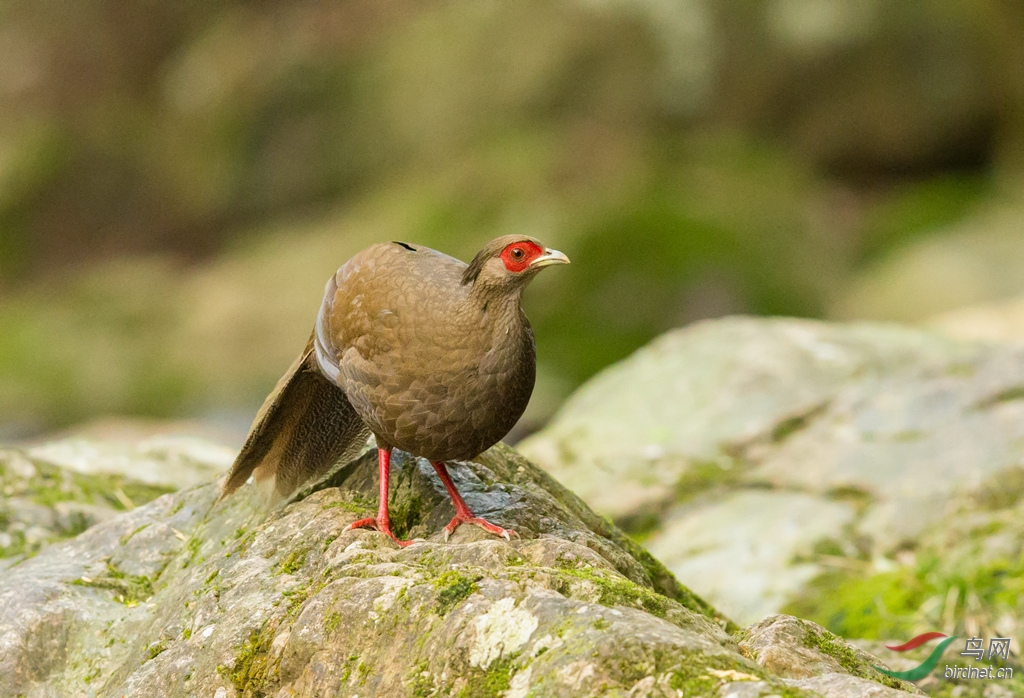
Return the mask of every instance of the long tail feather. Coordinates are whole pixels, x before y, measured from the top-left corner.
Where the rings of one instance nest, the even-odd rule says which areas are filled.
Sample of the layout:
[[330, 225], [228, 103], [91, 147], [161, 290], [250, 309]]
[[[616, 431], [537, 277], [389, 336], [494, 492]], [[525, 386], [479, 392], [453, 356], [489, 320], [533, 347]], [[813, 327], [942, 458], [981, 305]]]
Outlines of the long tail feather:
[[355, 456], [364, 445], [369, 433], [340, 388], [324, 376], [317, 366], [311, 337], [304, 351], [279, 381], [258, 412], [246, 440], [229, 473], [222, 490], [222, 498], [232, 493], [254, 475], [259, 482], [273, 477], [275, 495], [283, 499], [305, 482], [325, 472], [340, 459]]

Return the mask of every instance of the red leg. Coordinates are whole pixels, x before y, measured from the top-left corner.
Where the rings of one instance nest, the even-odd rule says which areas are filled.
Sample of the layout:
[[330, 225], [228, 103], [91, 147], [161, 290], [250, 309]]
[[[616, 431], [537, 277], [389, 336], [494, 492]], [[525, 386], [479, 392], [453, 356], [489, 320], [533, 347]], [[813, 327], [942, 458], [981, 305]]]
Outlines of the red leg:
[[476, 525], [497, 536], [503, 536], [506, 540], [510, 540], [510, 535], [515, 532], [491, 523], [482, 518], [475, 517], [457, 490], [449, 475], [445, 463], [437, 461], [432, 464], [448, 493], [456, 510], [456, 515], [444, 529], [446, 542], [459, 525], [466, 523]]
[[390, 528], [390, 523], [388, 506], [390, 461], [391, 449], [383, 449], [379, 448], [378, 452], [380, 485], [378, 515], [374, 518], [367, 518], [356, 521], [345, 527], [344, 532], [359, 528], [367, 528], [374, 529], [387, 535], [402, 547], [410, 545], [413, 541], [405, 541], [399, 540]]

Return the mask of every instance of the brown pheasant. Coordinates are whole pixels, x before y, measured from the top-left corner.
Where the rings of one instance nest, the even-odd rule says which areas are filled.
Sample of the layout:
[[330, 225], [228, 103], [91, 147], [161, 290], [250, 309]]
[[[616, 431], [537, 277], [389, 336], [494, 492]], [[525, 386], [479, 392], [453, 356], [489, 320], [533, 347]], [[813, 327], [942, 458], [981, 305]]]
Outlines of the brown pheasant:
[[472, 459], [506, 435], [525, 410], [535, 382], [535, 347], [531, 327], [519, 304], [524, 288], [542, 267], [569, 262], [565, 255], [525, 236], [504, 236], [486, 244], [469, 265], [431, 249], [399, 242], [374, 245], [353, 256], [328, 282], [314, 330], [306, 348], [265, 401], [225, 482], [223, 496], [230, 494], [254, 474], [258, 481], [274, 477], [276, 493], [283, 498], [304, 482], [328, 470], [335, 462], [358, 452], [370, 432], [377, 438], [380, 477], [380, 502], [377, 516], [348, 526], [375, 528], [405, 546], [391, 531], [388, 510], [388, 476], [391, 450], [395, 447], [430, 460], [451, 498], [457, 513], [445, 529], [445, 539], [462, 523], [475, 524], [494, 534], [508, 537], [511, 532], [473, 515], [450, 479], [445, 461]]

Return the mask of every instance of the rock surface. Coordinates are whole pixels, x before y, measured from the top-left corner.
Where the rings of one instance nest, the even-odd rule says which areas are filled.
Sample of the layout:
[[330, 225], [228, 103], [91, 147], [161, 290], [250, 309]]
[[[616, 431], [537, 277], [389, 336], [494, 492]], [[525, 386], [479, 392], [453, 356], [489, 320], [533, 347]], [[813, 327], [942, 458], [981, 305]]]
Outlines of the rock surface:
[[[645, 543], [678, 575], [740, 623], [755, 622], [800, 596], [808, 581], [823, 573], [885, 571], [897, 566], [899, 553], [940, 522], [959, 494], [1000, 478], [1024, 461], [1024, 355], [1020, 347], [992, 347], [958, 342], [926, 331], [886, 325], [838, 325], [800, 320], [731, 318], [669, 333], [581, 388], [546, 430], [519, 445], [523, 451], [593, 506], [646, 538]], [[730, 564], [721, 564], [728, 549]]]
[[180, 435], [157, 434], [150, 437], [130, 442], [105, 440], [101, 442], [79, 437], [71, 437], [28, 447], [24, 451], [29, 458], [81, 473], [94, 473], [123, 476], [145, 484], [172, 489], [181, 489], [208, 482], [229, 468], [237, 451], [197, 438]]
[[[464, 526], [445, 545], [439, 537], [451, 510], [427, 463], [395, 455], [392, 506], [398, 531], [427, 540], [401, 550], [376, 531], [342, 532], [346, 524], [373, 509], [374, 455], [362, 456], [268, 515], [259, 489], [250, 485], [222, 503], [215, 483], [167, 496], [97, 525], [71, 541], [56, 544], [8, 569], [0, 582], [0, 695], [23, 696], [431, 696], [744, 696], [861, 696], [866, 685], [887, 696], [898, 692], [862, 677], [908, 689], [868, 668], [865, 654], [843, 663], [855, 649], [808, 622], [800, 626], [831, 641], [798, 650], [757, 629], [737, 633], [737, 628], [681, 585], [657, 561], [514, 451], [498, 446], [474, 462], [453, 467], [453, 477], [475, 510], [520, 533], [510, 543]], [[779, 669], [801, 663], [805, 670]]]
[[1015, 343], [1024, 344], [1024, 294], [1010, 299], [980, 304], [948, 311], [928, 319], [926, 325], [957, 339], [995, 343]]
[[[48, 543], [75, 536], [99, 522], [109, 520], [117, 513], [147, 502], [176, 488], [142, 482], [102, 468], [103, 457], [98, 457], [91, 473], [61, 467], [47, 460], [33, 449], [26, 451], [0, 448], [0, 570], [36, 553]], [[90, 446], [94, 453], [101, 454], [105, 449], [96, 443]]]
[[1024, 214], [1018, 206], [1004, 206], [978, 212], [955, 224], [895, 250], [863, 270], [832, 309], [833, 316], [844, 319], [868, 318], [887, 321], [920, 322], [932, 316], [970, 306], [1006, 300], [1024, 293]]
[[878, 661], [866, 652], [843, 641], [815, 624], [789, 616], [772, 616], [742, 632], [740, 648], [743, 653], [774, 673], [791, 681], [793, 685], [825, 694], [837, 689], [857, 695], [895, 698], [904, 693], [891, 686], [881, 686], [870, 679], [878, 674], [866, 667]]
[[[719, 501], [710, 503], [698, 513], [690, 516], [677, 516], [665, 521], [661, 531], [648, 541], [652, 553], [672, 566], [674, 573], [682, 579], [693, 579], [710, 597], [727, 599], [740, 618], [757, 617], [766, 608], [781, 608], [821, 572], [820, 566], [811, 560], [793, 562], [794, 551], [809, 550], [822, 538], [839, 535], [856, 517], [855, 509], [847, 503], [831, 501], [801, 492], [785, 491], [742, 490], [727, 494]], [[742, 579], [737, 576], [737, 561], [742, 563]]]

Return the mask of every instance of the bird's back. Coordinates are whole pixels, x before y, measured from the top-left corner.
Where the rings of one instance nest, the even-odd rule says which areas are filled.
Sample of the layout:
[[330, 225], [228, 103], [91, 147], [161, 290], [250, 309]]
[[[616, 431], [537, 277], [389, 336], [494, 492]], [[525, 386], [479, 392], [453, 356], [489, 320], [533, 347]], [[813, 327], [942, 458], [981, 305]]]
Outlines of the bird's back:
[[470, 459], [503, 437], [519, 418], [532, 392], [535, 364], [532, 333], [516, 302], [513, 317], [502, 317], [498, 309], [482, 310], [470, 301], [471, 286], [462, 284], [465, 263], [425, 247], [388, 242], [365, 249], [342, 266], [327, 286], [316, 329], [316, 355], [322, 371], [342, 389], [361, 418], [382, 442], [434, 460]]

